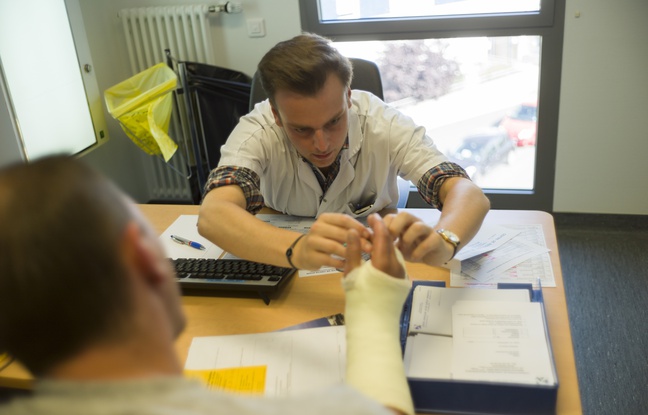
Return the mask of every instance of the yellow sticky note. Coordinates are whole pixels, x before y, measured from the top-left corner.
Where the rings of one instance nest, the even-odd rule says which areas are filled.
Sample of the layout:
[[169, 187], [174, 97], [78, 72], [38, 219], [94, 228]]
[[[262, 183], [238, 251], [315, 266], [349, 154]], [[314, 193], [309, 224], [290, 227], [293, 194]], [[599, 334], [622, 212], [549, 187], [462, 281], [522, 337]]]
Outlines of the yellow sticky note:
[[248, 367], [242, 367], [219, 369], [197, 370], [185, 370], [184, 372], [186, 377], [198, 379], [205, 383], [211, 389], [220, 389], [232, 392], [255, 394], [263, 394], [265, 390], [265, 382], [267, 366], [250, 366]]
[[0, 352], [0, 370], [2, 370], [9, 366], [12, 362], [13, 360], [9, 354], [7, 353]]

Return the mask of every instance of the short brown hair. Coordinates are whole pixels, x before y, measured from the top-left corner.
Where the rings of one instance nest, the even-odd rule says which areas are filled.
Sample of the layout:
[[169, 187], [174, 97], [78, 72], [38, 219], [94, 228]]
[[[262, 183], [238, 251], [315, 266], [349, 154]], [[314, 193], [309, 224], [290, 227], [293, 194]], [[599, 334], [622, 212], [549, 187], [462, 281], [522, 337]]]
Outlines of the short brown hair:
[[0, 240], [0, 351], [5, 350], [22, 362], [34, 375], [41, 376], [92, 342], [116, 336], [123, 329], [126, 313], [130, 312], [131, 302], [118, 249], [119, 243], [127, 224], [133, 219], [133, 214], [125, 196], [110, 182], [78, 160], [62, 156], [57, 156], [9, 167], [0, 173], [0, 228], [3, 234]]
[[259, 74], [262, 86], [274, 106], [274, 97], [277, 90], [287, 90], [308, 96], [314, 95], [321, 90], [325, 83], [328, 75], [332, 72], [338, 76], [343, 85], [350, 86], [353, 74], [353, 70], [350, 61], [331, 45], [330, 40], [316, 34], [306, 33], [286, 41], [280, 42], [264, 55], [258, 66]]

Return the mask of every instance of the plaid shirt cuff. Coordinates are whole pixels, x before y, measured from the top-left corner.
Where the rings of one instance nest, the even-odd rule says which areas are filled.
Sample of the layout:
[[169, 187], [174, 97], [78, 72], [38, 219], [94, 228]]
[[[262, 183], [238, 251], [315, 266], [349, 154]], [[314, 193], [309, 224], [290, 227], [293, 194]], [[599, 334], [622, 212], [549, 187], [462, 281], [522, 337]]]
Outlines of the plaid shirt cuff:
[[250, 169], [244, 167], [228, 166], [221, 166], [211, 171], [205, 186], [205, 195], [210, 191], [218, 187], [230, 185], [238, 185], [243, 191], [246, 201], [246, 210], [253, 214], [258, 213], [264, 205], [264, 201], [260, 189], [260, 179], [258, 175]]
[[446, 179], [453, 177], [463, 177], [470, 180], [470, 178], [462, 167], [454, 163], [449, 162], [445, 162], [436, 166], [428, 171], [422, 176], [417, 185], [419, 192], [424, 200], [433, 207], [442, 210], [443, 204], [439, 198], [439, 193], [442, 186]]

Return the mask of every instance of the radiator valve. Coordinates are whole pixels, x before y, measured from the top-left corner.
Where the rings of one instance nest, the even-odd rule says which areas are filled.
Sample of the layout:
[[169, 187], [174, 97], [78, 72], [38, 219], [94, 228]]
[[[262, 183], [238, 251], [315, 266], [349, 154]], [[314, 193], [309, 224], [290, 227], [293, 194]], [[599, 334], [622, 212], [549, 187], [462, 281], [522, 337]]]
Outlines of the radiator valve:
[[215, 6], [210, 6], [209, 11], [212, 12], [224, 12], [230, 14], [241, 13], [243, 9], [241, 2], [236, 2], [228, 1]]

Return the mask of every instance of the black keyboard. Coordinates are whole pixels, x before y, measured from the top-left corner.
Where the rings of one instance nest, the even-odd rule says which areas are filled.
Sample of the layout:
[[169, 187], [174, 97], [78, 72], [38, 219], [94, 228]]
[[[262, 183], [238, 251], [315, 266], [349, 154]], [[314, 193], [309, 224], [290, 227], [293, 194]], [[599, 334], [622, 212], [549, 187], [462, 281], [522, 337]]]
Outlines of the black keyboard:
[[266, 304], [269, 304], [268, 294], [277, 291], [291, 277], [295, 270], [291, 268], [280, 267], [241, 259], [208, 259], [204, 258], [194, 259], [179, 258], [171, 260], [176, 270], [176, 278], [184, 292], [190, 293], [204, 291], [214, 292], [219, 290], [224, 291], [257, 291]]

